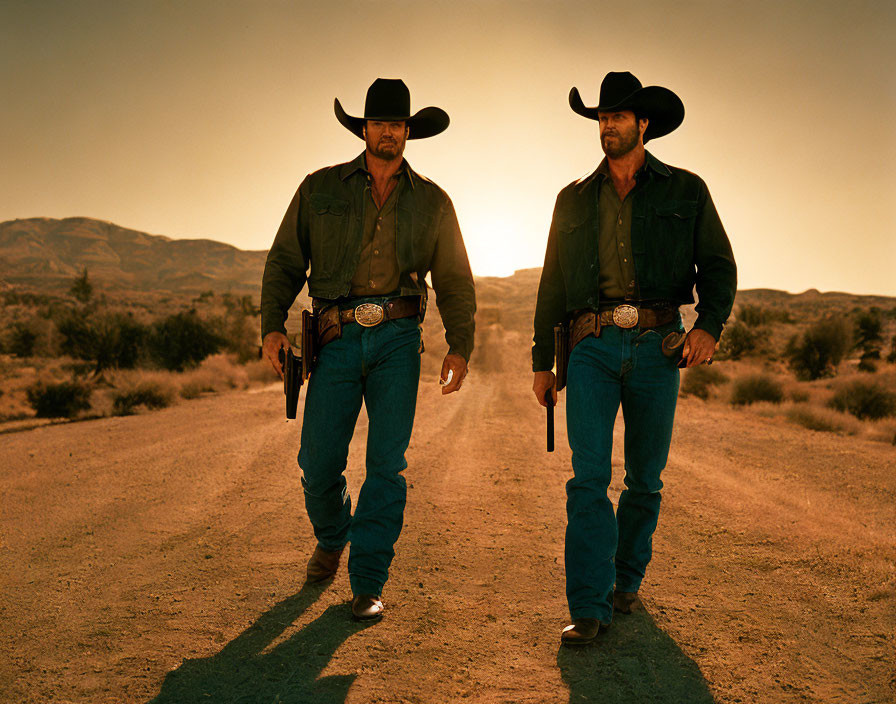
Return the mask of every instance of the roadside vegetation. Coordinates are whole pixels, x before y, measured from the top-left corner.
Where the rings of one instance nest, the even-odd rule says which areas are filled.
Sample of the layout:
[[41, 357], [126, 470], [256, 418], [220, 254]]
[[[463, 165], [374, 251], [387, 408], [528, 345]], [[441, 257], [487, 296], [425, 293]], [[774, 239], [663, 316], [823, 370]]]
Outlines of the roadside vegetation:
[[259, 358], [259, 312], [251, 297], [208, 291], [186, 301], [173, 301], [156, 296], [143, 302], [113, 299], [105, 293], [97, 293], [86, 268], [73, 282], [67, 296], [12, 290], [0, 292], [4, 312], [0, 326], [0, 424], [37, 418], [72, 420], [110, 415], [127, 415], [161, 408], [206, 394], [247, 387], [252, 383], [273, 383], [277, 376]]
[[792, 311], [772, 311], [761, 306], [737, 306], [726, 327], [716, 357], [718, 365], [694, 367], [682, 373], [681, 395], [778, 418], [813, 431], [859, 436], [896, 444], [896, 306], [887, 310], [875, 307], [835, 313], [819, 311], [802, 322]]

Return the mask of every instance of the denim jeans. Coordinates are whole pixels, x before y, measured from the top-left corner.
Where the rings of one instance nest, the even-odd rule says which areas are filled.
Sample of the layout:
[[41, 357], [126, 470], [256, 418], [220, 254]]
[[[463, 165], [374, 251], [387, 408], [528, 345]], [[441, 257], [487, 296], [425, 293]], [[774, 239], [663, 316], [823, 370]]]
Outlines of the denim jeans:
[[[353, 593], [381, 594], [388, 575], [388, 568], [394, 556], [394, 544], [401, 533], [407, 486], [401, 473], [407, 466], [404, 455], [411, 438], [419, 378], [421, 333], [417, 317], [387, 321], [369, 329], [352, 322], [343, 326], [342, 337], [324, 346], [310, 378], [305, 402], [298, 463], [301, 469], [306, 508], [318, 543], [324, 550], [337, 551], [350, 541], [348, 568]], [[359, 493], [354, 515], [344, 475], [350, 443], [363, 400], [369, 420], [366, 454], [366, 476]]]
[[[651, 557], [653, 533], [656, 529], [660, 505], [661, 472], [667, 462], [679, 383], [677, 363], [661, 354], [661, 341], [667, 333], [682, 329], [680, 320], [655, 329], [603, 327], [599, 337], [588, 337], [577, 345], [570, 357], [567, 381], [567, 425], [574, 477], [567, 482], [567, 525], [565, 552], [567, 598], [572, 618], [592, 617], [608, 623], [612, 618], [612, 590], [637, 591]], [[615, 513], [607, 492], [611, 479], [611, 457], [614, 423], [621, 404], [624, 421], [625, 486]]]

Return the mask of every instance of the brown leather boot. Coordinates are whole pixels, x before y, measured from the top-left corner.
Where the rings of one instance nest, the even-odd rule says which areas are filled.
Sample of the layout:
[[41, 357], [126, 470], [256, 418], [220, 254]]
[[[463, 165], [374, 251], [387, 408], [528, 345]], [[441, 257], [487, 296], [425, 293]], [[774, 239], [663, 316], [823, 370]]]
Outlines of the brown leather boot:
[[595, 618], [579, 618], [574, 620], [571, 624], [565, 627], [561, 634], [561, 644], [574, 646], [585, 645], [594, 641], [598, 634], [608, 628], [610, 624], [602, 622]]
[[641, 602], [638, 596], [638, 592], [632, 592], [614, 591], [613, 600], [614, 610], [624, 614], [630, 614], [641, 607]]
[[333, 552], [324, 550], [318, 545], [314, 551], [307, 565], [306, 581], [309, 583], [319, 583], [331, 578], [336, 574], [343, 549]]
[[371, 594], [361, 594], [354, 597], [352, 603], [352, 610], [353, 618], [358, 621], [362, 621], [373, 620], [381, 618], [384, 610], [384, 606], [380, 596]]

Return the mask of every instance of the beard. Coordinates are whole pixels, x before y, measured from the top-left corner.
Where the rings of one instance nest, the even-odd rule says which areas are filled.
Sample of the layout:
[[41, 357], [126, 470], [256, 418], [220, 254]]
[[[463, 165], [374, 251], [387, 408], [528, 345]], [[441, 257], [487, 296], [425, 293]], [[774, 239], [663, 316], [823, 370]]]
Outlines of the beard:
[[400, 142], [390, 138], [381, 137], [377, 143], [373, 144], [370, 140], [366, 140], [368, 150], [376, 157], [383, 160], [390, 161], [401, 158], [404, 147], [404, 139]]
[[602, 149], [609, 158], [614, 159], [620, 158], [631, 151], [638, 145], [640, 132], [636, 124], [630, 129], [621, 132], [616, 130], [610, 131], [605, 131], [601, 136], [601, 141]]

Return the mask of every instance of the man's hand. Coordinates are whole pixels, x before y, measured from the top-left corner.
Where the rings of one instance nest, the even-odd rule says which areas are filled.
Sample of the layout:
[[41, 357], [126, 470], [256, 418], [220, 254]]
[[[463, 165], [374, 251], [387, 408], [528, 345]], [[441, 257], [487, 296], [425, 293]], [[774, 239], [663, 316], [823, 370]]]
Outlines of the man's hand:
[[[442, 385], [442, 395], [449, 394], [459, 390], [467, 373], [467, 362], [460, 354], [448, 353], [444, 359], [440, 375], [440, 382]], [[450, 375], [450, 383], [448, 380]]]
[[548, 407], [545, 397], [548, 390], [551, 390], [551, 394], [554, 406], [556, 406], [558, 400], [555, 375], [552, 371], [541, 371], [534, 374], [533, 390], [540, 405]]
[[279, 332], [274, 331], [267, 334], [264, 338], [262, 348], [263, 354], [270, 362], [282, 380], [284, 376], [283, 366], [279, 359], [279, 353], [282, 348], [284, 352], [290, 349], [290, 345], [286, 336]]
[[709, 362], [712, 358], [717, 346], [717, 342], [713, 336], [702, 329], [692, 328], [688, 334], [682, 349], [682, 355], [683, 359], [687, 360], [686, 367], [690, 367]]

